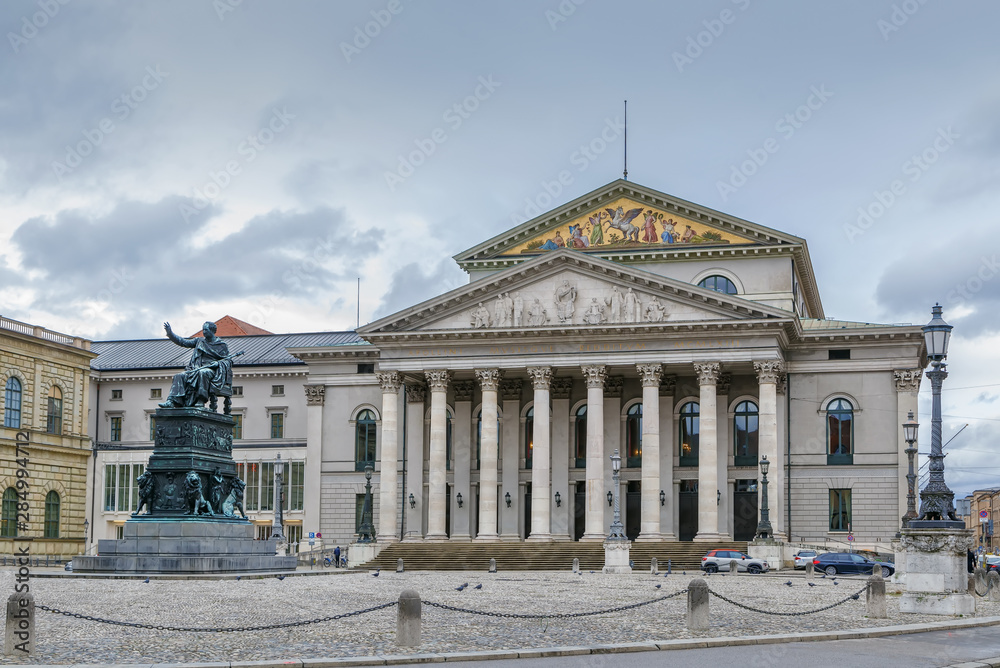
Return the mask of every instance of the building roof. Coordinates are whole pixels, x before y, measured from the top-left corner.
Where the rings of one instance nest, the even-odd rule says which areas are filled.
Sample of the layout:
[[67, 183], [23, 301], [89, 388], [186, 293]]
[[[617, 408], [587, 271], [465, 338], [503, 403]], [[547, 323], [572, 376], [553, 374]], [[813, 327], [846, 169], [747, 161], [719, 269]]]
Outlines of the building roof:
[[[251, 324], [228, 315], [215, 322], [217, 328], [216, 335], [220, 337], [229, 337], [255, 335], [269, 335], [273, 333]], [[191, 338], [198, 338], [203, 337], [203, 333], [201, 330], [191, 335]]]
[[[289, 354], [285, 348], [304, 347], [355, 345], [363, 342], [354, 331], [254, 335], [228, 337], [227, 342], [232, 353], [243, 351], [244, 355], [234, 358], [234, 367], [246, 367], [264, 365], [305, 365], [302, 361]], [[138, 369], [183, 368], [190, 359], [191, 351], [164, 338], [117, 341], [94, 341], [91, 349], [99, 355], [91, 363], [91, 369], [97, 371]]]
[[845, 329], [885, 328], [890, 327], [910, 327], [911, 323], [893, 323], [885, 324], [827, 319], [803, 318], [800, 320], [803, 330], [822, 330]]

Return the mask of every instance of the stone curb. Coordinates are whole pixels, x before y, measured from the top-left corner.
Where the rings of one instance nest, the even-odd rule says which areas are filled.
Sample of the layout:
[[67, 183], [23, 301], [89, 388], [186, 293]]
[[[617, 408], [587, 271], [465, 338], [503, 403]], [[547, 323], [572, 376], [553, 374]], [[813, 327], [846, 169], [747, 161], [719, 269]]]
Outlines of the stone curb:
[[[242, 662], [107, 664], [21, 664], [19, 668], [143, 668], [336, 668], [354, 666], [382, 666], [466, 661], [610, 654], [646, 651], [700, 649], [729, 646], [763, 645], [782, 643], [858, 639], [910, 634], [932, 631], [951, 630], [989, 626], [1000, 624], [1000, 617], [989, 617], [973, 620], [952, 620], [934, 623], [902, 625], [829, 632], [782, 634], [762, 636], [724, 637], [637, 642], [590, 646], [580, 646], [419, 654], [409, 655], [383, 655], [293, 660], [273, 660]], [[1000, 657], [954, 664], [947, 668], [1000, 668]]]

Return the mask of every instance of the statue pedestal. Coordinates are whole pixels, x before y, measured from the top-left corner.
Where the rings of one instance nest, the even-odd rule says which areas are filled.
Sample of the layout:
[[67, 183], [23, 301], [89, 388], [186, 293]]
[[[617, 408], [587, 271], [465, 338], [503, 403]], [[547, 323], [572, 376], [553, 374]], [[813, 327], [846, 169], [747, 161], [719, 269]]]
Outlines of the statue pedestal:
[[973, 529], [911, 527], [901, 531], [900, 543], [905, 556], [905, 591], [900, 600], [900, 611], [906, 613], [945, 615], [971, 615], [975, 613], [976, 605], [975, 598], [968, 594], [967, 551], [974, 543]]
[[771, 571], [778, 571], [782, 569], [784, 564], [783, 557], [785, 544], [766, 537], [765, 539], [754, 539], [748, 546], [747, 553], [752, 557], [762, 559], [766, 561]]
[[350, 568], [366, 563], [374, 559], [388, 544], [373, 542], [360, 543], [356, 542], [350, 544], [347, 552], [348, 566]]
[[604, 541], [605, 561], [602, 573], [619, 574], [628, 574], [632, 573], [632, 569], [630, 565], [630, 551], [631, 541], [618, 539]]

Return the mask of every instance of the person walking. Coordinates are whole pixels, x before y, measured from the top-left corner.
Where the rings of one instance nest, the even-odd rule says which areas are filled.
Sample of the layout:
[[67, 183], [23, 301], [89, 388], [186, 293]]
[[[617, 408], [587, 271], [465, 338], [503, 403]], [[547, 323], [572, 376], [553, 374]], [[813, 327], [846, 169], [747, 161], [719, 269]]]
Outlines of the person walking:
[[339, 546], [336, 546], [333, 551], [334, 557], [334, 566], [339, 568], [340, 564], [340, 557], [341, 551]]

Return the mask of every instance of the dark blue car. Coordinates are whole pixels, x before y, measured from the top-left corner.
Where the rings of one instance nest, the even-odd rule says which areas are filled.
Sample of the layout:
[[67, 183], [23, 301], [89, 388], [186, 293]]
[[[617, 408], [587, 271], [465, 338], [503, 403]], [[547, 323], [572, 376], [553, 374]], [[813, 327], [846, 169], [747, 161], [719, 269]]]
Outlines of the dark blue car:
[[882, 578], [888, 578], [893, 574], [895, 569], [893, 563], [873, 561], [855, 553], [825, 553], [816, 557], [813, 561], [814, 569], [818, 571], [822, 571], [831, 576], [841, 574], [854, 574], [871, 575], [876, 568], [881, 568]]

